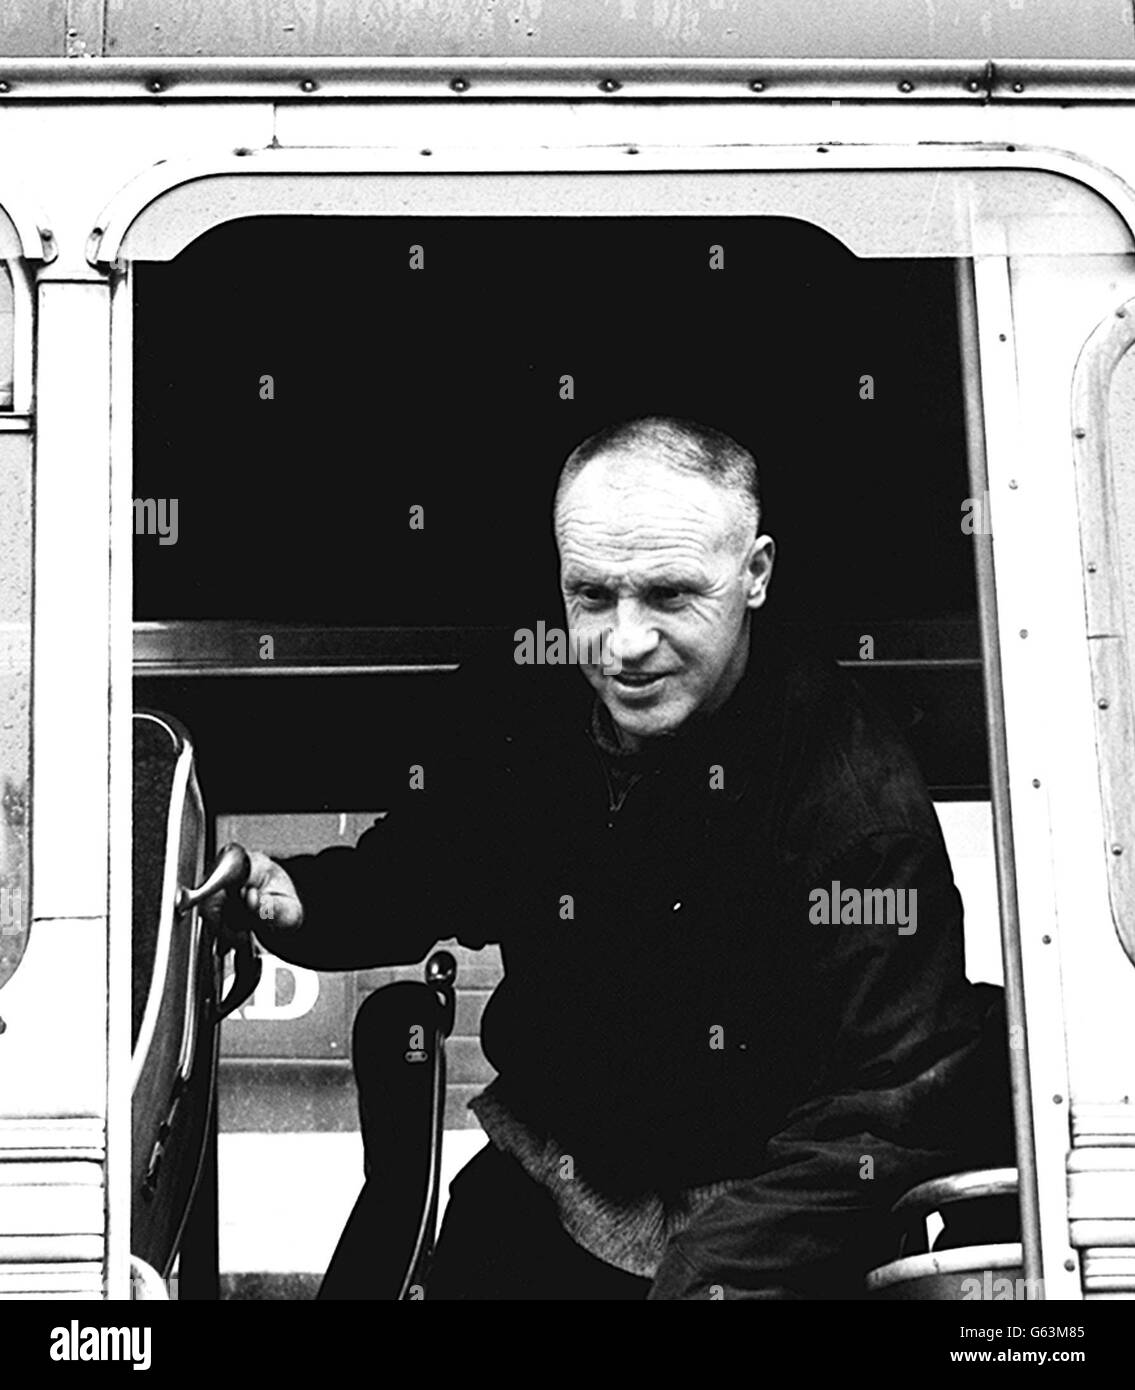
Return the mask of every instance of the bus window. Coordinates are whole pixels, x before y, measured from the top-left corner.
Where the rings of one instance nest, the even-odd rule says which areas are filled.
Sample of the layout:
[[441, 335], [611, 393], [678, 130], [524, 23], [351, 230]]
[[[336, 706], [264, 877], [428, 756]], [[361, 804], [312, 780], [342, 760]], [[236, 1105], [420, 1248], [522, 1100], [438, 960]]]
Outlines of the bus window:
[[1129, 957], [1135, 962], [1135, 871], [1131, 863], [1135, 836], [1135, 808], [1131, 772], [1135, 756], [1135, 411], [1135, 359], [1129, 304], [1108, 318], [1086, 348], [1077, 374], [1079, 426], [1077, 479], [1081, 496], [1083, 558], [1096, 710], [1096, 728], [1112, 914], [1117, 933]]
[[[1114, 556], [1119, 574], [1123, 604], [1125, 645], [1128, 675], [1128, 699], [1135, 690], [1135, 353], [1129, 347], [1117, 365], [1112, 380], [1109, 427], [1111, 441], [1112, 475], [1116, 504], [1118, 553]], [[1135, 904], [1128, 903], [1127, 912], [1135, 911]]]
[[14, 392], [13, 387], [15, 347], [15, 308], [11, 275], [6, 265], [0, 264], [0, 410], [9, 410], [13, 407]]
[[[193, 733], [216, 836], [294, 854], [351, 842], [402, 794], [406, 745], [428, 766], [452, 756], [449, 672], [456, 666], [512, 665], [516, 630], [559, 624], [555, 557], [547, 516], [559, 462], [579, 439], [610, 420], [656, 410], [702, 418], [753, 442], [780, 567], [766, 618], [848, 667], [893, 714], [916, 749], [939, 812], [965, 906], [970, 978], [999, 980], [998, 928], [974, 565], [961, 502], [970, 494], [953, 260], [862, 259], [807, 222], [585, 219], [339, 220], [334, 226], [284, 218], [231, 223], [205, 235], [170, 262], [137, 268], [135, 497], [154, 503], [135, 535], [138, 702], [176, 714]], [[421, 973], [418, 966], [321, 975], [270, 961], [255, 997], [224, 1025], [220, 1097], [222, 1287], [233, 1297], [310, 1294], [357, 1188], [359, 1158], [355, 1094], [345, 1058], [353, 1010], [373, 987]], [[447, 1172], [482, 1140], [465, 1102], [493, 1078], [478, 1039], [480, 1013], [502, 973], [499, 951], [459, 952], [457, 1023], [448, 1047]], [[326, 1198], [300, 1212], [261, 1176], [281, 1163], [299, 1164]], [[365, 265], [349, 296], [313, 289], [298, 264]], [[234, 749], [266, 740], [288, 755], [251, 767]], [[279, 536], [295, 538], [296, 563], [264, 563]], [[728, 278], [712, 270], [716, 246], [730, 258]], [[267, 1232], [288, 1225], [290, 1258]]]
[[[767, 526], [778, 542], [777, 576], [760, 630], [787, 633], [849, 670], [906, 734], [937, 808], [965, 911], [966, 972], [971, 981], [1010, 984], [1022, 1009], [1019, 955], [1002, 961], [1001, 939], [1018, 939], [1007, 770], [991, 731], [1003, 718], [981, 378], [988, 412], [1014, 410], [990, 352], [978, 363], [979, 300], [995, 343], [1009, 343], [1012, 322], [996, 322], [987, 257], [977, 298], [964, 183], [939, 202], [918, 201], [873, 241], [869, 207], [853, 220], [870, 247], [864, 255], [802, 216], [440, 216], [335, 217], [261, 216], [217, 225], [173, 255], [134, 267], [136, 699], [177, 716], [194, 734], [206, 803], [224, 837], [288, 855], [349, 843], [405, 800], [407, 761], [442, 769], [462, 756], [455, 720], [458, 691], [490, 690], [502, 673], [538, 684], [547, 674], [515, 663], [516, 634], [562, 621], [549, 512], [560, 462], [576, 443], [606, 423], [654, 412], [702, 419], [752, 444], [758, 458]], [[289, 1179], [273, 1192], [263, 1173], [308, 1170], [347, 1201], [360, 1156], [346, 1046], [352, 1011], [369, 991], [402, 976], [394, 965], [336, 977], [270, 962], [255, 997], [224, 1025], [220, 1095], [222, 1286], [230, 1297], [298, 1297], [313, 1291], [335, 1233], [330, 1206], [295, 1211]], [[480, 1137], [464, 1102], [492, 1077], [478, 1040], [479, 1016], [502, 971], [492, 947], [461, 955], [446, 1112], [447, 1152], [466, 1155]], [[974, 185], [986, 218], [1011, 228], [1000, 248], [1045, 268], [1056, 237], [1072, 235], [1085, 259], [1095, 252], [1097, 202], [1082, 188], [1031, 208], [986, 175]], [[1100, 256], [1122, 250], [1124, 232], [1109, 209], [1099, 214]], [[902, 181], [876, 172], [873, 185], [900, 207]], [[998, 555], [998, 584], [1019, 558], [1009, 547]], [[1027, 1068], [1017, 1079], [1020, 1108], [1029, 1106]], [[1008, 451], [998, 436], [989, 455], [1000, 469]], [[438, 921], [437, 940], [451, 941], [456, 924]], [[266, 1233], [288, 1224], [288, 1250]], [[1031, 1130], [1023, 1129], [1022, 1164], [1031, 1162]], [[251, 760], [247, 748], [273, 748], [279, 755]], [[1064, 1164], [1053, 1147], [1048, 1177]]]

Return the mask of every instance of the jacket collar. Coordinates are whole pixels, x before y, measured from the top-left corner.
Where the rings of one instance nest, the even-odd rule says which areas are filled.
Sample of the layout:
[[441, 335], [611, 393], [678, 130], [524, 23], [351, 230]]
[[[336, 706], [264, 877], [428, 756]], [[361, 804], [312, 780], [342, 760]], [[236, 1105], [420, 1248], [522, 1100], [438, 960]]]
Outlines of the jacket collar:
[[672, 738], [646, 745], [639, 753], [621, 747], [609, 712], [598, 695], [592, 699], [586, 733], [605, 760], [616, 762], [622, 772], [674, 769], [680, 777], [690, 777], [692, 785], [708, 786], [712, 768], [720, 766], [723, 783], [719, 793], [724, 801], [734, 804], [755, 787], [767, 795], [778, 782], [788, 752], [790, 701], [788, 689], [790, 663], [780, 641], [754, 624], [752, 645], [745, 671], [728, 700], [716, 713], [691, 722]]

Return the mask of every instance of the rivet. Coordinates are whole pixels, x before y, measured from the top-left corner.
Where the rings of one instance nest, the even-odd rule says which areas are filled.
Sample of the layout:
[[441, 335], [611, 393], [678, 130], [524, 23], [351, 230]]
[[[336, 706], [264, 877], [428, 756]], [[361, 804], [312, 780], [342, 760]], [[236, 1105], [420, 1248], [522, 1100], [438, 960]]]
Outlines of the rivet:
[[1053, 1097], [1053, 1102], [1058, 1105], [1063, 1103], [1063, 1096], [1059, 1094], [1055, 1094]]
[[753, 92], [760, 93], [765, 90], [765, 83], [762, 81], [755, 80], [749, 83], [750, 88]]
[[164, 89], [164, 83], [159, 79], [153, 79], [148, 84], [149, 90], [153, 93], [161, 93]]
[[304, 79], [300, 84], [301, 90], [307, 93], [316, 92], [318, 84], [312, 79]]
[[904, 80], [899, 83], [899, 90], [905, 93], [911, 93], [914, 89], [914, 84], [908, 80]]
[[1111, 851], [1112, 855], [1118, 857], [1122, 855], [1123, 851], [1123, 846], [1119, 844], [1113, 844], [1111, 847]]
[[1007, 335], [1004, 333], [999, 333], [998, 336], [999, 341], [1003, 342], [1007, 342]]
[[1042, 944], [1051, 944], [1052, 939], [1050, 935], [1046, 934], [1042, 936]]
[[469, 87], [469, 83], [466, 79], [460, 78], [456, 78], [451, 81], [450, 86], [452, 90], [459, 93], [467, 91]]
[[637, 155], [639, 152], [639, 148], [632, 146], [627, 149], [627, 155]]
[[1088, 573], [1093, 574], [1097, 572], [1097, 566], [1095, 562], [1088, 562], [1086, 568]]
[[423, 156], [432, 156], [432, 150], [428, 148], [424, 148], [419, 152]]
[[1016, 93], [1022, 93], [1024, 90], [1024, 84], [1019, 81], [1012, 83], [1012, 90]]
[[1022, 639], [1026, 639], [1028, 636], [1028, 629], [1020, 629], [1019, 635]]
[[1076, 1268], [1076, 1264], [1074, 1258], [1069, 1258], [1064, 1261], [1064, 1269], [1069, 1272], [1074, 1272]]
[[677, 900], [679, 901], [674, 902], [671, 910], [676, 912], [680, 910], [682, 906], [681, 900]]
[[0, 81], [0, 93], [5, 93], [9, 92], [10, 88], [10, 84], [5, 81]]
[[616, 80], [611, 78], [607, 78], [600, 81], [598, 85], [600, 90], [607, 93], [612, 93], [620, 90], [622, 84]]
[[1073, 436], [1078, 439], [1082, 439], [1086, 437], [1086, 429], [1083, 427], [1075, 427], [1073, 431]]
[[966, 84], [968, 90], [973, 93], [979, 92], [982, 88], [982, 85], [978, 79], [970, 79]]
[[1116, 317], [1120, 318], [1124, 318], [1127, 316], [1127, 312], [1125, 308], [1121, 306], [1115, 311]]
[[1109, 707], [1109, 701], [1105, 698], [1100, 698], [1097, 702], [1098, 708], [1105, 710]]
[[1016, 490], [1018, 487], [1017, 481], [1015, 479], [1011, 479], [1008, 484], [1009, 490]]
[[1035, 789], [1039, 789], [1041, 786], [1041, 780], [1038, 778], [1032, 778], [1032, 785]]

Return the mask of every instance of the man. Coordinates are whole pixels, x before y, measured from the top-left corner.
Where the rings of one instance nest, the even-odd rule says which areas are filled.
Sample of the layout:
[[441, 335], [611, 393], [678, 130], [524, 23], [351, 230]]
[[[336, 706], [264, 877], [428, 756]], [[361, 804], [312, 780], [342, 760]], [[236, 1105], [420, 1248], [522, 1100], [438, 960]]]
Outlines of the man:
[[937, 820], [916, 766], [895, 730], [844, 675], [765, 640], [754, 620], [769, 594], [775, 543], [761, 532], [756, 462], [734, 439], [689, 421], [652, 416], [608, 428], [577, 447], [563, 467], [554, 510], [568, 628], [594, 697], [569, 669], [562, 699], [543, 690], [535, 707], [478, 704], [458, 767], [436, 769], [439, 788], [410, 795], [356, 846], [278, 863], [256, 853], [246, 900], [266, 947], [286, 959], [323, 969], [420, 959], [438, 938], [501, 943], [506, 975], [484, 1014], [481, 1040], [499, 1077], [471, 1104], [491, 1142], [454, 1181], [427, 1297], [663, 1299], [855, 1297], [867, 1267], [888, 1255], [881, 1215], [913, 1183], [948, 1170], [1006, 1160], [1008, 1113], [997, 1006], [964, 980], [960, 905]]

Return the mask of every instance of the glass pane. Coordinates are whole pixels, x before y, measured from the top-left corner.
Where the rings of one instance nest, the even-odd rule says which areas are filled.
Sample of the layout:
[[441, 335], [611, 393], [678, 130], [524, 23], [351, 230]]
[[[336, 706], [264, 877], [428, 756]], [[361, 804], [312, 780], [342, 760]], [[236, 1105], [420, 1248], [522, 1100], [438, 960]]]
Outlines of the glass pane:
[[1126, 649], [1131, 681], [1130, 689], [1135, 692], [1135, 351], [1129, 350], [1121, 360], [1113, 376], [1110, 403], [1110, 435], [1113, 485], [1116, 504], [1117, 536], [1120, 554], [1116, 557], [1121, 573], [1126, 635]]
[[0, 265], [0, 410], [12, 409], [13, 399], [14, 321], [13, 289], [10, 273], [5, 265]]
[[[766, 514], [781, 546], [771, 611], [780, 619], [854, 628], [842, 645], [857, 654], [861, 625], [965, 624], [975, 605], [969, 538], [958, 527], [959, 498], [968, 495], [951, 263], [941, 260], [863, 260], [819, 229], [788, 219], [411, 219], [256, 219], [217, 228], [169, 264], [139, 266], [136, 346], [135, 501], [136, 620], [284, 620], [316, 627], [497, 627], [507, 634], [560, 614], [549, 507], [560, 462], [582, 438], [611, 420], [657, 411], [694, 417], [758, 443]], [[348, 280], [320, 275], [319, 266], [358, 266]], [[243, 643], [246, 662], [259, 662], [259, 628]], [[712, 246], [721, 246], [726, 273], [711, 268]], [[422, 246], [423, 270], [411, 268], [413, 245]], [[854, 585], [830, 583], [832, 573], [856, 575]], [[887, 545], [863, 547], [883, 527]]]

